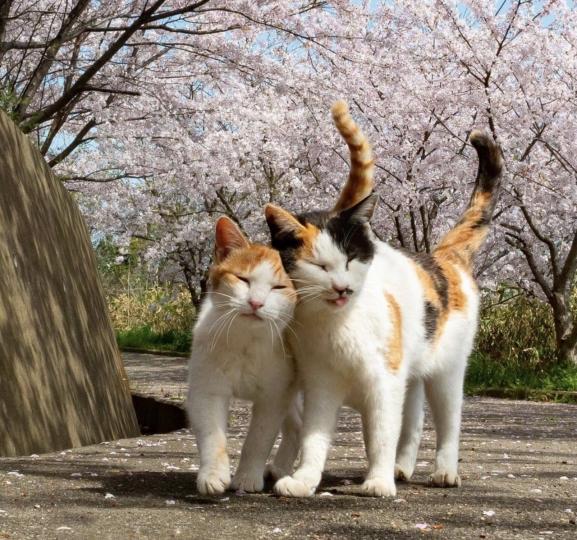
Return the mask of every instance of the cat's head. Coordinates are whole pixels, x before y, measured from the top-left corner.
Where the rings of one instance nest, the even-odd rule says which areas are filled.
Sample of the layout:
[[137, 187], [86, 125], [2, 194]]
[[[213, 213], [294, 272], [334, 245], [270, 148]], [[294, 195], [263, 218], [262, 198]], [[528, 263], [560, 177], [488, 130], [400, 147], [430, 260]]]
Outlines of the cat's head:
[[277, 206], [267, 205], [265, 212], [266, 218], [272, 237], [272, 246], [280, 252], [283, 263], [292, 278], [302, 303], [330, 309], [341, 309], [348, 305], [362, 287], [375, 251], [375, 246], [369, 224], [378, 199], [377, 195], [371, 194], [352, 207], [342, 211], [312, 212], [296, 216]]
[[213, 297], [213, 302], [217, 307], [235, 314], [243, 320], [250, 321], [254, 324], [262, 324], [272, 320], [281, 330], [287, 325], [293, 313], [296, 302], [296, 295], [292, 282], [283, 267], [278, 251], [262, 245], [250, 243], [233, 221], [226, 217], [221, 217], [216, 223], [215, 252], [214, 264], [210, 272], [210, 290]]

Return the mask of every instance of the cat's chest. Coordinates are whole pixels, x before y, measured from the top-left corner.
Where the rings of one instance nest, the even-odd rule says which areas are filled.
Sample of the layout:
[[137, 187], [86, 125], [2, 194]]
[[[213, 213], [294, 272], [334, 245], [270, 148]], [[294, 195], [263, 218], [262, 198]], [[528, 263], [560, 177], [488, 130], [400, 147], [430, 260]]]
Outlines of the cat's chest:
[[283, 370], [282, 360], [274, 349], [263, 346], [262, 342], [241, 344], [233, 351], [228, 351], [220, 357], [219, 365], [221, 371], [229, 382], [233, 395], [239, 398], [253, 400], [264, 392], [269, 385], [270, 374], [272, 365], [276, 363], [279, 370]]
[[386, 328], [387, 322], [379, 319], [367, 311], [357, 310], [348, 317], [340, 320], [319, 322], [304, 320], [298, 338], [298, 348], [301, 352], [301, 356], [314, 359], [319, 362], [332, 364], [350, 368], [359, 363], [363, 363], [367, 357], [375, 353], [379, 349], [379, 344], [384, 342], [386, 335]]

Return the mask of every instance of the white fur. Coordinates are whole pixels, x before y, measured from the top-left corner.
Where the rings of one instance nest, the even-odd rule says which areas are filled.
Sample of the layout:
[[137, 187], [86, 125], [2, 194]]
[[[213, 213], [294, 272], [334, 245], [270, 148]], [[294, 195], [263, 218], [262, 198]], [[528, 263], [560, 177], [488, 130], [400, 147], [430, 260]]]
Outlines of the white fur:
[[[250, 285], [240, 281], [233, 286], [223, 283], [205, 299], [193, 335], [193, 349], [189, 365], [189, 389], [187, 403], [188, 414], [197, 439], [200, 461], [197, 483], [198, 491], [203, 494], [216, 494], [224, 492], [229, 486], [249, 492], [262, 491], [266, 461], [295, 392], [295, 365], [283, 342], [283, 331], [292, 315], [294, 305], [282, 291], [271, 289], [277, 284], [271, 264], [265, 261], [256, 266], [249, 276]], [[229, 402], [232, 397], [253, 401], [252, 419], [235, 476], [231, 482], [226, 443], [226, 436]], [[278, 476], [290, 473], [298, 450], [298, 422], [292, 409], [283, 427], [283, 438], [272, 472]], [[264, 304], [258, 311], [262, 320], [247, 316], [253, 311], [248, 302], [251, 298]]]
[[[292, 275], [302, 298], [295, 311], [296, 335], [291, 341], [304, 384], [305, 400], [301, 463], [295, 473], [278, 481], [274, 491], [284, 496], [308, 496], [313, 494], [320, 481], [339, 408], [344, 404], [361, 412], [369, 470], [362, 488], [368, 496], [395, 496], [395, 473], [409, 479], [414, 469], [422, 426], [424, 390], [428, 396], [437, 430], [437, 457], [432, 482], [438, 485], [456, 485], [460, 482], [457, 471], [459, 429], [464, 371], [476, 329], [478, 302], [476, 290], [470, 277], [461, 272], [461, 285], [467, 300], [467, 312], [451, 314], [438, 343], [434, 347], [426, 340], [424, 325], [424, 293], [413, 264], [404, 254], [375, 239], [376, 251], [374, 259], [367, 264], [352, 260], [347, 266], [346, 258], [326, 232], [321, 232], [315, 243], [314, 262], [325, 266], [326, 270], [305, 261], [298, 261]], [[401, 308], [403, 356], [398, 372], [391, 370], [387, 363], [387, 350], [392, 328], [391, 315], [385, 293], [392, 294]], [[336, 283], [349, 287], [353, 292], [346, 306], [339, 307], [327, 301], [337, 296], [332, 287]], [[409, 390], [403, 416], [403, 405], [406, 386]]]

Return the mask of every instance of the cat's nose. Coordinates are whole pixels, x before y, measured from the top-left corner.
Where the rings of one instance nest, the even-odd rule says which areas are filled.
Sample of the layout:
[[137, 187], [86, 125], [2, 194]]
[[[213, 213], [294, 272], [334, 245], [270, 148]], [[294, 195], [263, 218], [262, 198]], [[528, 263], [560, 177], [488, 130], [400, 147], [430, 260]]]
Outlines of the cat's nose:
[[333, 290], [336, 292], [341, 296], [352, 293], [352, 290], [347, 287], [348, 286], [343, 286], [339, 284], [333, 284]]
[[255, 312], [264, 305], [263, 302], [257, 300], [251, 299], [248, 302], [251, 307]]

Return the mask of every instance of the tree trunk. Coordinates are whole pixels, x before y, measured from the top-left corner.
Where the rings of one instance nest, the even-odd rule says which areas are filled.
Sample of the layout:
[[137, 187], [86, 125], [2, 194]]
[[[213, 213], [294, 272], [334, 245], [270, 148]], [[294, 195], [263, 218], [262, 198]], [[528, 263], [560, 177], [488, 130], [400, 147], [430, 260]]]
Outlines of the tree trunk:
[[572, 345], [566, 341], [560, 344], [559, 351], [559, 358], [561, 362], [564, 362], [577, 364], [577, 345], [570, 346]]
[[555, 328], [557, 355], [560, 362], [572, 362], [577, 364], [577, 327], [574, 323], [570, 307], [570, 300], [563, 295], [554, 294], [552, 304]]

